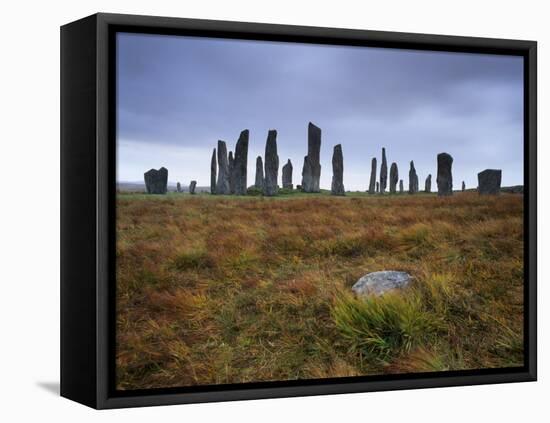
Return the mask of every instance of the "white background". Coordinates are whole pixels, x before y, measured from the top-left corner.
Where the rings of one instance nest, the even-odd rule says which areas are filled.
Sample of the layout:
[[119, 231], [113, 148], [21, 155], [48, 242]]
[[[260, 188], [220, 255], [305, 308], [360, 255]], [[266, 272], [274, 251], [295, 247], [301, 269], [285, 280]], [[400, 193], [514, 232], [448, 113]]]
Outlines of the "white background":
[[[550, 14], [542, 0], [454, 1], [426, 0], [376, 1], [223, 0], [177, 1], [154, 0], [80, 1], [3, 1], [0, 48], [0, 154], [3, 194], [0, 201], [0, 370], [0, 420], [5, 422], [24, 421], [172, 421], [179, 418], [188, 421], [347, 421], [498, 422], [549, 421], [550, 417], [547, 355], [550, 306], [547, 293], [549, 227], [545, 219], [549, 212], [548, 187], [550, 167], [542, 165], [550, 159], [548, 143], [550, 110], [549, 96], [550, 70]], [[59, 363], [59, 26], [98, 11], [259, 22], [537, 40], [539, 45], [539, 222], [539, 382], [531, 383], [362, 394], [133, 409], [98, 412], [58, 397]]]

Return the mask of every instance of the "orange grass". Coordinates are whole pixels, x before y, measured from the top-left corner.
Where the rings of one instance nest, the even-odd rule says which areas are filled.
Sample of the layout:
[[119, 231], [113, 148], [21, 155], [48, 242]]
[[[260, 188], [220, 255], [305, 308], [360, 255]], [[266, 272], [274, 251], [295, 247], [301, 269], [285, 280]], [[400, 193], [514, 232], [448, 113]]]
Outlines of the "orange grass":
[[[119, 194], [117, 202], [117, 388], [132, 389], [381, 374], [520, 366], [523, 361], [523, 196], [504, 194], [498, 197], [482, 197], [467, 191], [446, 199], [433, 196], [350, 196], [343, 198], [298, 195], [291, 198], [252, 198], [175, 195], [151, 196]], [[370, 305], [349, 295], [351, 285], [365, 273], [386, 269], [403, 270], [414, 276], [414, 285], [400, 296], [388, 295]]]

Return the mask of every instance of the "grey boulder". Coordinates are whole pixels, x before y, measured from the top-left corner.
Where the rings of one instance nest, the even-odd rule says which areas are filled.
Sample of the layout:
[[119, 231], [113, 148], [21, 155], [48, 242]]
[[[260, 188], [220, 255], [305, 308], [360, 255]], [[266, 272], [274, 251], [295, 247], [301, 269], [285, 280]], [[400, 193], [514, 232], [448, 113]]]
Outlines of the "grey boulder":
[[380, 296], [386, 293], [386, 292], [404, 288], [409, 285], [412, 279], [411, 275], [405, 272], [388, 270], [386, 271], [380, 271], [369, 273], [360, 278], [351, 288], [354, 293], [359, 296], [368, 296], [372, 295], [376, 296]]

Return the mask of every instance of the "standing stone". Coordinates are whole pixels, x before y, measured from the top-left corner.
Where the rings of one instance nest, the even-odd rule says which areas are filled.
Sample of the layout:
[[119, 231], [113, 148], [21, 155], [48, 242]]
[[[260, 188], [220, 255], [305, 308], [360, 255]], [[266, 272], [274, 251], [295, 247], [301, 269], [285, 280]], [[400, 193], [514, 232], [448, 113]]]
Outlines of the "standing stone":
[[478, 174], [478, 190], [479, 194], [484, 195], [497, 195], [500, 193], [502, 172], [501, 170], [493, 169], [486, 169]]
[[214, 148], [213, 151], [211, 159], [211, 175], [210, 188], [211, 194], [216, 194], [216, 187], [217, 167], [216, 152], [216, 148]]
[[237, 195], [246, 195], [247, 191], [247, 175], [249, 134], [249, 131], [245, 129], [241, 132], [236, 145], [233, 169], [233, 175], [234, 193]]
[[399, 182], [399, 193], [402, 194], [403, 194], [404, 190], [403, 184], [403, 180], [401, 179]]
[[377, 161], [375, 157], [373, 157], [371, 163], [371, 171], [369, 185], [369, 191], [368, 189], [369, 194], [375, 194], [376, 176]]
[[414, 194], [418, 192], [419, 184], [418, 180], [418, 176], [417, 176], [413, 161], [410, 162], [409, 179], [409, 194]]
[[193, 195], [195, 194], [195, 191], [197, 182], [194, 180], [193, 179], [190, 183], [189, 188], [189, 193]]
[[230, 193], [233, 194], [235, 193], [234, 174], [234, 160], [232, 151], [230, 151], [228, 157], [228, 161], [229, 181]]
[[387, 185], [387, 177], [388, 171], [387, 166], [386, 153], [385, 148], [382, 148], [382, 160], [380, 174], [380, 193], [384, 195]]
[[265, 180], [263, 190], [264, 195], [269, 196], [277, 195], [278, 188], [277, 183], [278, 178], [279, 158], [277, 152], [277, 144], [276, 142], [277, 130], [269, 130], [265, 150]]
[[314, 125], [313, 123], [309, 122], [308, 129], [308, 153], [304, 160], [304, 164], [302, 174], [302, 191], [310, 193], [316, 193], [320, 192], [320, 175], [321, 171], [320, 158], [321, 134], [321, 129]]
[[431, 184], [432, 176], [433, 175], [429, 174], [425, 181], [425, 192], [427, 193], [431, 193]]
[[230, 194], [229, 175], [229, 169], [226, 144], [224, 141], [218, 140], [218, 149], [217, 153], [218, 163], [218, 178], [216, 188], [216, 194], [225, 195]]
[[380, 187], [379, 182], [376, 182], [376, 193], [379, 193], [380, 191]]
[[256, 169], [255, 184], [255, 188], [259, 189], [263, 189], [264, 177], [263, 165], [263, 161], [261, 156], [258, 156], [256, 160]]
[[331, 194], [341, 196], [345, 195], [345, 191], [343, 183], [343, 169], [344, 171], [343, 162], [343, 156], [341, 144], [334, 146], [332, 161], [333, 175], [331, 189]]
[[437, 157], [437, 177], [436, 181], [438, 186], [438, 196], [447, 196], [452, 195], [453, 191], [452, 190], [453, 186], [452, 179], [452, 168], [453, 158], [447, 153], [440, 153]]
[[391, 194], [395, 194], [396, 193], [397, 183], [399, 178], [398, 177], [398, 169], [397, 165], [394, 161], [391, 165], [390, 170], [390, 181], [389, 189]]
[[152, 194], [166, 194], [167, 190], [168, 172], [166, 168], [162, 167], [158, 170], [152, 169], [144, 173], [144, 177], [147, 193]]
[[466, 188], [465, 183], [466, 182], [462, 181], [462, 192], [465, 192]]
[[181, 185], [180, 182], [177, 182], [176, 187], [176, 192], [181, 193], [182, 191]]
[[291, 162], [289, 158], [287, 162], [283, 167], [282, 170], [282, 180], [283, 188], [292, 190], [293, 189], [292, 178], [293, 167]]

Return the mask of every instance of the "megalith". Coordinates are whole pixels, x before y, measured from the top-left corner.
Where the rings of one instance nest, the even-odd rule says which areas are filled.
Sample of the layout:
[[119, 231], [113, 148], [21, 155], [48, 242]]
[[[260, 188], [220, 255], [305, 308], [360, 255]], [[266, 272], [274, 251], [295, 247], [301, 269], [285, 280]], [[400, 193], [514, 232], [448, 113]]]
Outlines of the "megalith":
[[375, 157], [371, 159], [371, 171], [369, 185], [369, 191], [368, 189], [369, 194], [374, 194], [376, 189], [375, 187], [376, 183], [376, 177], [377, 161]]
[[263, 189], [264, 177], [264, 170], [263, 161], [261, 156], [258, 156], [256, 160], [256, 167], [255, 184], [255, 188], [259, 189]]
[[414, 160], [410, 162], [409, 179], [409, 194], [416, 194], [418, 191], [419, 185], [418, 178], [414, 164]]
[[263, 189], [264, 195], [269, 196], [277, 195], [278, 188], [277, 185], [278, 177], [279, 159], [277, 151], [277, 144], [276, 140], [277, 132], [276, 130], [269, 130], [265, 150], [265, 177]]
[[388, 171], [387, 166], [386, 153], [385, 148], [382, 148], [382, 160], [380, 172], [380, 193], [384, 195], [387, 185], [387, 181]]
[[292, 190], [293, 188], [292, 178], [293, 168], [290, 158], [287, 162], [283, 167], [282, 170], [282, 184], [284, 189], [288, 189]]
[[339, 145], [334, 146], [333, 152], [332, 163], [333, 173], [331, 189], [331, 194], [341, 196], [345, 195], [345, 191], [343, 183], [343, 172], [344, 168], [343, 161], [343, 156], [341, 144], [337, 144]]
[[234, 152], [230, 151], [228, 157], [228, 167], [229, 181], [230, 193], [233, 194], [235, 193], [234, 174], [234, 160], [233, 153]]
[[218, 143], [217, 155], [218, 163], [218, 178], [216, 186], [216, 194], [225, 195], [230, 194], [229, 175], [229, 167], [228, 160], [226, 142], [219, 140]]
[[147, 193], [152, 194], [166, 194], [167, 190], [168, 172], [166, 168], [162, 167], [158, 170], [152, 169], [144, 173], [144, 177]]
[[394, 161], [391, 165], [390, 169], [389, 186], [389, 190], [391, 194], [395, 194], [396, 193], [397, 183], [399, 178], [398, 175], [398, 169], [397, 165]]
[[500, 193], [502, 173], [501, 169], [486, 169], [478, 174], [478, 190], [479, 194], [484, 195], [497, 195]]
[[320, 175], [321, 171], [320, 158], [321, 136], [321, 129], [309, 121], [308, 128], [308, 154], [304, 158], [304, 164], [302, 174], [302, 189], [304, 192], [315, 193], [320, 192]]
[[427, 193], [431, 193], [431, 186], [432, 176], [433, 175], [429, 174], [425, 181], [425, 192]]
[[452, 156], [447, 153], [440, 153], [437, 157], [437, 176], [438, 196], [447, 196], [452, 195], [453, 182], [452, 179], [452, 166], [453, 160]]
[[195, 191], [197, 182], [194, 180], [193, 179], [190, 183], [189, 188], [189, 193], [193, 195], [195, 194]]
[[235, 195], [246, 195], [247, 191], [247, 175], [248, 153], [249, 135], [249, 131], [246, 129], [241, 132], [236, 145], [233, 167], [233, 187]]
[[211, 173], [210, 186], [210, 190], [211, 194], [216, 194], [216, 186], [217, 170], [216, 149], [214, 147], [211, 159]]
[[399, 181], [399, 193], [402, 194], [403, 194], [404, 190], [403, 184], [403, 180], [401, 178]]

